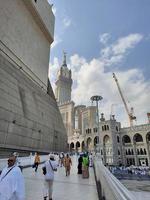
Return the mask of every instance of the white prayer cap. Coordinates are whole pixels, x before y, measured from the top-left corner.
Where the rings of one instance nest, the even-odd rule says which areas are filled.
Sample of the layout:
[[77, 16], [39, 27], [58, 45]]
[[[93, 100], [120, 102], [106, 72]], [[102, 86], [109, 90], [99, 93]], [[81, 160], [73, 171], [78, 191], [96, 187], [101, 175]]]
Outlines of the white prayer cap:
[[54, 155], [53, 154], [49, 154], [49, 158], [50, 158], [54, 159]]
[[19, 156], [19, 153], [18, 152], [14, 152], [13, 155], [14, 156]]

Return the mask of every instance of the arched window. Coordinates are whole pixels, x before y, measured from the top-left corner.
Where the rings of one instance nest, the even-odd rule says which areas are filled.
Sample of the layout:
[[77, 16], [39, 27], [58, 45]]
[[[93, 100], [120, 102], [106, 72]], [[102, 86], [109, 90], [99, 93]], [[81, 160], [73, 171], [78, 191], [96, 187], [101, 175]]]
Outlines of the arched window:
[[129, 136], [128, 135], [124, 135], [122, 139], [123, 144], [127, 143], [131, 143], [131, 140]]
[[76, 142], [76, 149], [77, 151], [80, 146], [80, 142]]
[[140, 155], [143, 155], [144, 153], [142, 148], [140, 148]]
[[116, 130], [118, 133], [118, 127], [116, 125]]
[[134, 152], [132, 148], [131, 153], [131, 155], [134, 155]]
[[87, 146], [89, 150], [91, 148], [92, 140], [90, 137], [87, 139]]
[[118, 149], [118, 155], [120, 155], [120, 151]]
[[70, 145], [70, 150], [74, 149], [74, 144], [73, 141]]
[[103, 139], [104, 146], [106, 144], [108, 144], [110, 143], [110, 137], [107, 135], [105, 135]]
[[140, 153], [139, 149], [137, 149], [137, 155], [141, 154]]
[[117, 141], [119, 144], [120, 141], [119, 136], [117, 136]]
[[148, 166], [148, 159], [146, 157], [146, 166]]
[[81, 146], [82, 146], [82, 150], [83, 152], [85, 148], [85, 144], [83, 140]]
[[97, 135], [94, 139], [94, 146], [97, 146], [95, 145], [99, 143], [99, 137]]
[[136, 133], [133, 138], [133, 140], [136, 144], [138, 142], [143, 142], [143, 140], [142, 136], [138, 133]]
[[131, 152], [129, 148], [128, 151], [128, 155], [131, 155]]
[[146, 156], [147, 153], [145, 147], [144, 149], [144, 153]]
[[107, 124], [107, 130], [109, 130], [109, 126]]

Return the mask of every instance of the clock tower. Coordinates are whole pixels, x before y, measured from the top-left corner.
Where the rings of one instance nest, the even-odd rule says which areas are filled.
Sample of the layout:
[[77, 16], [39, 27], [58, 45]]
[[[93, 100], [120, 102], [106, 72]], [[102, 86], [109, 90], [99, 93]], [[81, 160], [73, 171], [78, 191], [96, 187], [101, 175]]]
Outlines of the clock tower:
[[58, 105], [64, 104], [70, 102], [71, 100], [71, 92], [72, 88], [71, 90], [72, 85], [71, 70], [68, 69], [66, 62], [66, 54], [67, 53], [63, 52], [63, 61], [61, 66], [57, 74], [57, 79], [55, 85], [56, 83], [55, 96], [58, 103]]

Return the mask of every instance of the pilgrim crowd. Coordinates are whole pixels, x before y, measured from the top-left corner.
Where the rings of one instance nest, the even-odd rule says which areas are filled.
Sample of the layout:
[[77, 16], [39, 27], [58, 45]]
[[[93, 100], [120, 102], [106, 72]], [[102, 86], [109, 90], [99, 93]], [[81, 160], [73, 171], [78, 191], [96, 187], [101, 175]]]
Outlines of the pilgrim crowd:
[[[1, 172], [0, 177], [0, 200], [25, 200], [25, 183], [23, 174], [23, 170], [18, 159], [18, 157], [19, 153], [15, 152], [8, 158], [7, 165]], [[54, 179], [54, 175], [57, 170], [58, 167], [64, 167], [65, 175], [70, 177], [70, 173], [72, 164], [72, 160], [70, 155], [68, 154], [64, 154], [63, 152], [59, 154], [49, 154], [48, 159], [42, 166], [42, 173], [44, 177], [43, 188], [42, 192], [43, 194], [43, 199], [46, 200], [52, 200], [53, 186]], [[88, 155], [88, 153], [80, 153], [78, 160], [78, 164], [77, 169], [78, 169], [77, 174], [81, 174], [83, 179], [84, 178], [89, 178], [89, 167], [93, 167], [93, 156], [92, 154]], [[34, 158], [34, 162], [32, 166], [33, 170], [37, 173], [40, 162], [40, 154], [36, 153]]]

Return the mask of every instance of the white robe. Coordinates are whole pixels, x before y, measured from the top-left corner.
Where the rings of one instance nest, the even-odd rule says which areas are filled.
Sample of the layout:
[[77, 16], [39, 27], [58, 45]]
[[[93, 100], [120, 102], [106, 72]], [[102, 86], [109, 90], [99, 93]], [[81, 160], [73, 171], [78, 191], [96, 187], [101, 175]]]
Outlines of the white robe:
[[15, 166], [5, 177], [5, 175], [10, 168], [6, 167], [3, 170], [0, 176], [0, 200], [25, 200], [25, 192], [24, 179], [21, 171], [19, 167]]

